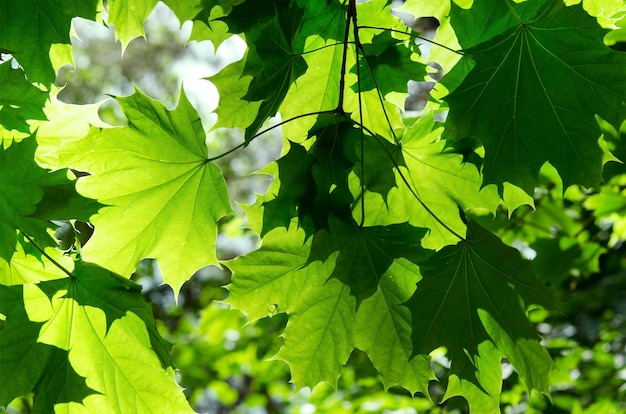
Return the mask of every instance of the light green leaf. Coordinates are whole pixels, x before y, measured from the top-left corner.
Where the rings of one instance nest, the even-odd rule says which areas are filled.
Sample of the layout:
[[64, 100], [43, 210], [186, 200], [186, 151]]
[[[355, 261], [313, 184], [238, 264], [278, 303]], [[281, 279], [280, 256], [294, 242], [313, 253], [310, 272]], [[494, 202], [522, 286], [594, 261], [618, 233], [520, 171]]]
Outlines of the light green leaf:
[[455, 396], [461, 396], [467, 400], [471, 412], [476, 412], [488, 414], [500, 413], [500, 395], [502, 388], [502, 378], [501, 357], [494, 344], [488, 341], [483, 341], [477, 345], [476, 355], [467, 356], [452, 352], [452, 363], [446, 391], [443, 397], [443, 401]]
[[145, 35], [142, 25], [150, 14], [158, 2], [158, 0], [109, 0], [107, 4], [108, 14], [108, 23], [115, 25], [116, 38], [120, 40], [122, 45], [122, 51], [124, 51], [129, 42], [137, 37], [144, 37]]
[[[258, 110], [249, 125], [236, 125], [241, 128], [245, 126], [245, 137], [247, 141], [253, 137], [267, 119], [275, 115], [282, 103], [290, 87], [307, 69], [306, 62], [300, 54], [300, 46], [295, 42], [303, 22], [304, 10], [291, 1], [279, 1], [269, 5], [261, 2], [251, 2], [234, 8], [232, 12], [223, 18], [233, 33], [244, 33], [248, 46], [247, 52], [238, 67], [244, 66], [237, 71], [237, 79], [225, 78], [231, 81], [226, 83], [223, 76], [217, 78], [218, 82], [214, 83], [222, 97], [237, 93], [247, 86], [246, 92], [239, 98], [244, 102], [234, 102], [230, 100], [231, 108], [226, 110], [233, 115], [233, 106], [240, 106], [258, 102]], [[239, 78], [251, 76], [250, 81], [240, 81]], [[246, 111], [247, 116], [253, 113]], [[245, 109], [251, 109], [257, 106], [253, 106]], [[223, 115], [218, 112], [218, 117]]]
[[245, 56], [239, 61], [227, 66], [215, 75], [209, 78], [210, 80], [218, 90], [220, 95], [219, 105], [215, 112], [219, 118], [213, 128], [237, 128], [244, 129], [251, 125], [259, 112], [261, 101], [251, 102], [246, 101], [243, 97], [247, 92], [253, 77], [248, 75], [242, 74], [247, 60], [247, 51]]
[[96, 229], [93, 237], [81, 252], [84, 258], [128, 277], [140, 259], [150, 257], [157, 259], [165, 280], [177, 292], [185, 281], [200, 268], [217, 262], [215, 248], [218, 220], [231, 212], [226, 186], [219, 168], [207, 160], [207, 150], [200, 117], [182, 92], [178, 108], [171, 111], [137, 91], [133, 96], [118, 99], [129, 121], [129, 126], [121, 128], [93, 128], [89, 134], [80, 140], [65, 140], [57, 152], [60, 162], [78, 170], [89, 171], [90, 176], [79, 179], [78, 188], [80, 193], [108, 205], [92, 221]]
[[[7, 286], [35, 283], [42, 281], [58, 279], [68, 277], [65, 273], [44, 256], [27, 240], [22, 235], [18, 235], [18, 240], [14, 253], [9, 263], [0, 258], [0, 284]], [[73, 269], [73, 260], [59, 249], [53, 248], [46, 248], [45, 253], [70, 271]]]
[[99, 118], [98, 112], [104, 101], [93, 104], [77, 105], [65, 103], [57, 99], [56, 93], [52, 93], [43, 110], [48, 120], [33, 122], [33, 127], [37, 129], [37, 138], [36, 161], [41, 165], [54, 170], [63, 168], [58, 159], [57, 149], [64, 141], [80, 139], [89, 133], [91, 126], [104, 128], [111, 127]]
[[[481, 188], [482, 180], [474, 164], [463, 162], [462, 155], [447, 151], [443, 141], [437, 141], [442, 131], [430, 115], [422, 118], [406, 130], [399, 146], [384, 145], [380, 142], [367, 137], [364, 153], [365, 167], [365, 184], [368, 190], [364, 195], [363, 202], [365, 206], [365, 226], [384, 225], [407, 222], [416, 227], [429, 228], [430, 232], [421, 243], [425, 248], [438, 249], [449, 244], [455, 244], [459, 239], [453, 232], [463, 237], [466, 226], [459, 213], [459, 208], [465, 211], [475, 209], [493, 213], [501, 202], [493, 186]], [[379, 171], [395, 171], [395, 187], [384, 184], [389, 178]], [[351, 185], [353, 192], [360, 192], [358, 180], [352, 180]], [[357, 221], [361, 220], [361, 211], [355, 207], [354, 214]], [[381, 194], [377, 186], [388, 189], [388, 194]], [[360, 175], [360, 165], [355, 165], [354, 172]], [[369, 164], [377, 166], [374, 171], [368, 172]]]
[[327, 382], [335, 387], [340, 373], [341, 366], [345, 364], [354, 346], [353, 336], [355, 304], [354, 298], [350, 296], [348, 287], [336, 279], [328, 280], [334, 264], [332, 258], [324, 263], [318, 261], [308, 264], [312, 240], [305, 240], [305, 231], [296, 229], [294, 223], [289, 230], [278, 228], [267, 234], [260, 249], [232, 261], [228, 265], [234, 272], [230, 289], [229, 304], [241, 310], [252, 320], [277, 312], [286, 312], [290, 317], [284, 333], [284, 345], [275, 357], [288, 363], [292, 371], [292, 380], [298, 388], [306, 386], [313, 387], [320, 382]]
[[0, 286], [0, 312], [7, 317], [6, 327], [0, 332], [1, 372], [13, 372], [12, 380], [3, 385], [0, 395], [0, 404], [4, 405], [13, 398], [35, 391], [33, 412], [42, 413], [57, 412], [163, 412], [191, 412], [182, 392], [175, 382], [170, 368], [169, 347], [158, 334], [150, 306], [142, 298], [139, 286], [94, 265], [77, 263], [72, 276], [61, 279], [16, 287]]
[[383, 383], [386, 389], [395, 386], [400, 386], [412, 393], [421, 392], [430, 399], [428, 389], [429, 381], [436, 379], [430, 368], [430, 358], [425, 355], [417, 355], [413, 357], [413, 348], [410, 338], [412, 329], [411, 315], [409, 309], [401, 305], [409, 299], [415, 289], [415, 283], [421, 279], [418, 266], [406, 259], [396, 259], [381, 277], [376, 291], [373, 295], [362, 302], [357, 312], [354, 334], [356, 347], [366, 352], [372, 363], [382, 376]]
[[[1, 309], [7, 316], [7, 327], [1, 334], [8, 346], [15, 337], [23, 337], [13, 326], [14, 321], [33, 328], [28, 330], [36, 346], [24, 347], [33, 361], [37, 361], [37, 369], [18, 373], [17, 378], [31, 381], [21, 385], [20, 394], [35, 391], [34, 412], [52, 412], [52, 406], [63, 412], [109, 412], [113, 413], [138, 412], [156, 413], [165, 410], [169, 412], [192, 412], [187, 403], [181, 389], [175, 384], [167, 347], [157, 332], [151, 309], [141, 296], [139, 286], [94, 265], [77, 263], [73, 276], [53, 281], [24, 285], [21, 303], [16, 291], [3, 290], [7, 295], [12, 294], [15, 310], [21, 306], [27, 317], [12, 310]], [[8, 363], [22, 354], [10, 355], [3, 351]]]
[[[86, 386], [85, 378], [75, 372], [68, 360], [68, 351], [39, 342], [38, 337], [43, 323], [30, 320], [25, 308], [25, 285], [8, 287], [0, 284], [0, 311], [6, 318], [6, 323], [0, 333], [0, 371], [6, 374], [0, 378], [0, 405], [6, 406], [15, 398], [35, 391], [33, 402], [33, 413], [49, 413], [54, 411], [54, 404], [74, 401], [78, 402], [95, 391]], [[26, 285], [32, 287], [36, 285]]]
[[[330, 2], [306, 2], [302, 27], [295, 44], [302, 45], [302, 54], [308, 69], [290, 88], [279, 110], [283, 120], [287, 120], [305, 114], [314, 114], [321, 111], [329, 111], [337, 108], [339, 94], [340, 76], [343, 48], [340, 42], [343, 38], [345, 30], [345, 8], [336, 1]], [[283, 132], [285, 137], [294, 142], [299, 142], [307, 138], [309, 129], [316, 123], [317, 115], [310, 115], [288, 123], [283, 126]], [[354, 54], [348, 53], [346, 64], [348, 68], [354, 65]]]

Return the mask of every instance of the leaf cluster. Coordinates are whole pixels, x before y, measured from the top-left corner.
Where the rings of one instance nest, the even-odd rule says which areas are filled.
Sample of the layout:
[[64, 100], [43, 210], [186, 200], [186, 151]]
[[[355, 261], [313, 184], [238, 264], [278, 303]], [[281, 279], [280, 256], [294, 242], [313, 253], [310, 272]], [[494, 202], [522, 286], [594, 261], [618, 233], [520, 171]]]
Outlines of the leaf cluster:
[[[239, 36], [247, 43], [243, 57], [210, 78], [220, 94], [216, 123], [207, 130], [184, 92], [173, 110], [136, 89], [131, 96], [115, 98], [128, 122], [122, 126], [105, 125], [97, 116], [98, 105], [71, 105], [56, 100], [55, 72], [62, 64], [71, 63], [70, 26], [73, 17], [102, 21], [101, 1], [79, 3], [23, 1], [0, 4], [0, 50], [12, 57], [0, 65], [0, 121], [0, 279], [0, 312], [5, 319], [0, 335], [0, 370], [16, 377], [2, 385], [0, 405], [33, 391], [33, 412], [192, 412], [174, 377], [168, 344], [159, 336], [154, 317], [131, 277], [142, 259], [153, 258], [175, 295], [197, 270], [213, 264], [233, 271], [227, 302], [253, 321], [284, 312], [283, 344], [273, 358], [287, 362], [297, 389], [325, 382], [334, 387], [351, 355], [362, 350], [379, 374], [385, 389], [398, 386], [439, 403], [460, 395], [474, 412], [500, 412], [503, 360], [511, 364], [528, 392], [549, 396], [554, 361], [528, 317], [534, 310], [556, 308], [554, 294], [546, 285], [565, 283], [577, 271], [586, 276], [598, 271], [599, 255], [619, 245], [625, 237], [623, 173], [604, 162], [624, 158], [618, 131], [626, 118], [626, 54], [607, 47], [604, 38], [624, 8], [615, 5], [611, 16], [590, 15], [582, 5], [544, 0], [463, 2], [442, 1], [435, 7], [419, 0], [408, 0], [396, 11], [388, 0], [250, 0], [166, 1], [181, 22], [192, 20], [192, 40], [211, 40], [216, 47], [230, 36]], [[270, 188], [244, 209], [248, 228], [260, 235], [260, 248], [227, 262], [217, 258], [218, 223], [235, 212], [224, 176], [215, 161], [242, 150], [270, 130], [280, 130], [283, 140], [282, 156], [259, 172], [274, 177]], [[123, 47], [143, 33], [142, 25], [157, 1], [107, 2], [107, 17]], [[407, 83], [432, 80], [432, 61], [445, 70], [421, 113], [406, 114]], [[419, 46], [428, 40], [397, 16], [398, 11], [414, 17], [433, 16], [441, 23], [427, 58]], [[242, 129], [244, 141], [223, 154], [209, 154], [206, 135], [224, 128]], [[441, 401], [429, 391], [438, 376], [431, 357], [444, 349], [451, 361]], [[532, 263], [513, 247], [521, 239], [539, 254]], [[552, 186], [542, 198], [534, 192], [548, 181]], [[594, 230], [607, 224], [613, 229], [609, 238]]]

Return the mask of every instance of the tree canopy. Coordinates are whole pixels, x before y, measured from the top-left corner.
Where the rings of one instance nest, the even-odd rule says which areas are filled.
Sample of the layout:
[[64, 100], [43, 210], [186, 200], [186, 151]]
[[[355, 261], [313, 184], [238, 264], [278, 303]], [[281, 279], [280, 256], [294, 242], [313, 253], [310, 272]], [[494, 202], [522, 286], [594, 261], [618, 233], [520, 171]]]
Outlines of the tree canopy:
[[[191, 21], [190, 41], [210, 41], [216, 48], [235, 35], [246, 43], [243, 56], [209, 78], [219, 93], [219, 103], [209, 124], [182, 88], [174, 108], [135, 87], [129, 96], [112, 96], [123, 117], [121, 123], [105, 122], [102, 102], [63, 102], [58, 70], [73, 63], [72, 33], [77, 17], [112, 26], [124, 52], [144, 32], [143, 24], [158, 3], [154, 0], [122, 1], [0, 1], [0, 193], [0, 373], [0, 406], [32, 406], [32, 412], [184, 413], [203, 409], [195, 390], [209, 386], [193, 365], [212, 372], [215, 389], [227, 395], [228, 385], [215, 386], [228, 370], [205, 367], [199, 348], [242, 329], [243, 319], [259, 328], [232, 349], [233, 365], [250, 340], [255, 356], [286, 362], [295, 391], [327, 384], [334, 388], [350, 381], [350, 367], [364, 369], [381, 390], [444, 412], [466, 406], [474, 413], [499, 413], [508, 403], [540, 412], [548, 407], [573, 412], [618, 412], [625, 409], [626, 351], [625, 193], [626, 75], [626, 4], [619, 0], [550, 1], [468, 0], [207, 0], [164, 1], [181, 23]], [[179, 312], [201, 312], [198, 327], [168, 329], [157, 300], [152, 307], [137, 280], [156, 271], [177, 297], [197, 276], [218, 268], [225, 274], [216, 285], [200, 288], [232, 308], [178, 305]], [[254, 174], [271, 178], [271, 185], [250, 203], [236, 202], [222, 160], [254, 157], [253, 144], [276, 131], [283, 138], [280, 156]], [[233, 258], [219, 252], [218, 236], [235, 227], [258, 238], [258, 248]], [[410, 85], [434, 83], [420, 111], [407, 110]], [[210, 142], [238, 130], [241, 138], [223, 151], [215, 151]], [[417, 28], [424, 17], [437, 22], [434, 38]], [[258, 368], [257, 375], [287, 384], [286, 377]], [[266, 383], [252, 385], [246, 386], [274, 401]], [[210, 290], [225, 285], [226, 298]]]

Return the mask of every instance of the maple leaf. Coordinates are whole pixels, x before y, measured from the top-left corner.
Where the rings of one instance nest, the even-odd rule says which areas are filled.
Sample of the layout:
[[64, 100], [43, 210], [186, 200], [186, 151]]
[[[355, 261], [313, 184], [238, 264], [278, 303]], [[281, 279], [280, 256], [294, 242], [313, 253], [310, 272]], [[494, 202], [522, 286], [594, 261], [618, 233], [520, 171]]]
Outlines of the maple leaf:
[[375, 293], [381, 278], [397, 258], [403, 258], [412, 263], [419, 263], [431, 254], [421, 247], [420, 243], [427, 230], [413, 227], [405, 223], [385, 226], [361, 227], [354, 223], [345, 223], [330, 216], [328, 233], [322, 232], [316, 233], [313, 237], [313, 241], [309, 261], [324, 261], [334, 253], [338, 252], [331, 277], [337, 278], [350, 287], [350, 293], [357, 298], [357, 305]]
[[[400, 40], [393, 37], [391, 32], [384, 32], [374, 36], [371, 44], [363, 44], [364, 55], [359, 62], [360, 69], [359, 88], [363, 92], [375, 90], [380, 96], [395, 104], [401, 109], [404, 109], [404, 101], [408, 95], [408, 89], [407, 84], [409, 80], [422, 81], [426, 76], [426, 64], [419, 62], [418, 49], [414, 50], [406, 45], [407, 39]], [[357, 85], [352, 85], [352, 91], [358, 91]], [[351, 69], [351, 73], [356, 73], [356, 66]], [[412, 38], [407, 34], [408, 40]]]
[[0, 147], [0, 199], [4, 200], [0, 204], [0, 238], [4, 241], [0, 247], [0, 258], [8, 262], [12, 257], [17, 241], [17, 229], [35, 238], [41, 246], [56, 246], [56, 243], [48, 233], [47, 229], [57, 227], [49, 220], [59, 220], [75, 218], [86, 220], [97, 210], [98, 205], [78, 195], [74, 189], [75, 183], [67, 178], [67, 172], [62, 170], [51, 172], [38, 166], [34, 159], [35, 149], [37, 145], [35, 137], [30, 137], [20, 142], [15, 142], [8, 148]]
[[[266, 233], [260, 249], [227, 263], [233, 274], [228, 303], [245, 313], [250, 321], [279, 312], [286, 312], [290, 319], [284, 333], [284, 345], [275, 357], [288, 363], [292, 371], [292, 378], [297, 387], [312, 386], [322, 381], [335, 385], [341, 368], [355, 347], [366, 350], [375, 368], [380, 372], [386, 387], [399, 385], [413, 392], [420, 391], [428, 395], [428, 381], [435, 379], [430, 369], [428, 357], [423, 355], [412, 358], [411, 317], [409, 310], [402, 305], [410, 296], [420, 275], [416, 261], [424, 258], [425, 252], [415, 252], [415, 238], [423, 234], [421, 229], [413, 229], [408, 226], [392, 226], [378, 229], [346, 230], [346, 225], [332, 218], [331, 229], [343, 232], [339, 240], [329, 239], [327, 234], [317, 233], [309, 238], [294, 218], [288, 228], [278, 228]], [[361, 303], [358, 310], [354, 295], [365, 290], [367, 297], [358, 299]], [[397, 251], [398, 240], [411, 239], [410, 244]], [[334, 240], [332, 246], [324, 246], [330, 240]], [[360, 251], [364, 242], [365, 252]]]
[[[382, 144], [380, 138], [376, 139], [368, 136], [364, 143], [365, 178], [360, 178], [365, 186], [366, 192], [361, 195], [365, 213], [364, 222], [366, 226], [386, 225], [407, 222], [413, 226], [431, 229], [422, 242], [423, 247], [435, 250], [449, 244], [456, 244], [459, 239], [457, 235], [464, 236], [466, 227], [459, 213], [459, 208], [464, 211], [474, 209], [492, 212], [501, 203], [494, 187], [481, 188], [482, 180], [475, 166], [470, 163], [464, 163], [462, 155], [446, 150], [445, 141], [437, 141], [443, 128], [435, 122], [431, 114], [421, 118], [406, 130], [400, 141], [400, 145]], [[394, 170], [396, 186], [389, 186], [391, 178], [387, 175]], [[357, 221], [361, 220], [361, 213], [357, 207], [353, 213]], [[361, 165], [355, 165], [354, 172], [361, 177]], [[352, 190], [360, 192], [359, 183], [351, 183]], [[376, 165], [375, 171], [368, 172], [368, 165]], [[388, 172], [384, 174], [371, 174], [378, 171]], [[352, 150], [358, 154], [359, 148]], [[354, 145], [361, 145], [357, 140]]]
[[[0, 124], [4, 130], [12, 131], [12, 130], [30, 135], [30, 128], [27, 121], [35, 119], [40, 120], [46, 119], [45, 115], [42, 108], [46, 101], [48, 94], [33, 85], [25, 79], [23, 70], [17, 69], [13, 69], [10, 62], [0, 63], [0, 82], [3, 86], [0, 96]], [[6, 133], [2, 133], [2, 141], [10, 140]]]
[[[566, 7], [563, 2], [547, 2], [540, 7], [541, 2], [515, 3], [508, 1], [498, 2], [487, 14], [485, 5], [465, 11], [453, 8], [458, 13], [474, 20], [474, 14], [489, 15], [487, 21], [492, 21], [489, 37], [483, 36], [470, 40], [465, 52], [476, 64], [464, 80], [446, 99], [450, 106], [444, 138], [459, 139], [468, 136], [477, 137], [485, 146], [483, 171], [486, 183], [513, 183], [532, 195], [540, 167], [547, 161], [557, 169], [566, 188], [572, 184], [595, 186], [602, 180], [602, 151], [597, 142], [602, 132], [595, 118], [596, 114], [618, 127], [626, 116], [626, 54], [611, 50], [601, 42], [606, 31], [578, 5]], [[465, 36], [461, 35], [460, 39], [462, 47]], [[499, 15], [507, 18], [495, 20]], [[487, 116], [491, 122], [484, 122]]]
[[[340, 75], [342, 64], [343, 46], [340, 42], [344, 35], [346, 23], [345, 14], [345, 6], [337, 2], [306, 2], [302, 26], [295, 41], [302, 49], [301, 54], [308, 68], [289, 89], [279, 110], [283, 120], [298, 118], [283, 125], [283, 135], [291, 141], [300, 143], [308, 138], [310, 129], [317, 123], [317, 113], [336, 109], [340, 90]], [[349, 53], [346, 57], [346, 67], [351, 67], [354, 63], [354, 57]], [[304, 114], [310, 114], [309, 116], [300, 117]]]
[[375, 292], [361, 303], [357, 311], [354, 332], [354, 338], [356, 347], [366, 352], [372, 363], [381, 375], [385, 389], [395, 386], [401, 386], [413, 394], [419, 390], [429, 399], [428, 385], [431, 380], [436, 380], [430, 366], [430, 358], [426, 355], [413, 355], [413, 346], [411, 341], [412, 321], [411, 311], [403, 305], [411, 296], [415, 289], [415, 283], [421, 279], [419, 268], [412, 260], [400, 258], [393, 261], [379, 279]]
[[95, 391], [86, 386], [85, 378], [75, 372], [68, 360], [68, 351], [37, 341], [43, 323], [30, 320], [25, 308], [24, 285], [8, 287], [0, 284], [0, 312], [6, 316], [6, 323], [0, 333], [0, 368], [3, 372], [12, 374], [3, 376], [0, 382], [0, 405], [6, 406], [15, 398], [35, 390], [36, 394], [33, 403], [35, 412], [54, 412], [53, 405], [57, 403], [78, 402]]
[[117, 99], [129, 120], [129, 126], [121, 128], [93, 128], [88, 135], [77, 140], [64, 140], [56, 153], [61, 163], [93, 175], [78, 179], [79, 192], [108, 205], [92, 221], [96, 229], [94, 235], [81, 252], [84, 258], [128, 277], [140, 259], [150, 257], [157, 259], [165, 280], [177, 292], [183, 283], [199, 268], [217, 263], [215, 248], [218, 219], [232, 212], [226, 186], [220, 170], [208, 158], [204, 132], [198, 114], [182, 92], [178, 108], [170, 112], [161, 104], [136, 91], [133, 96]]
[[0, 49], [9, 51], [24, 69], [28, 79], [32, 82], [39, 82], [48, 86], [55, 81], [55, 72], [50, 59], [50, 52], [52, 44], [70, 44], [69, 32], [72, 18], [79, 17], [94, 19], [96, 15], [98, 0], [75, 1], [51, 0], [46, 1], [32, 0], [24, 0], [13, 2], [3, 2], [0, 6]]
[[107, 3], [108, 19], [108, 23], [115, 25], [116, 38], [120, 40], [122, 45], [122, 50], [124, 50], [130, 41], [137, 37], [144, 36], [143, 24], [158, 2], [158, 0], [135, 0], [131, 1], [117, 0], [112, 0]]
[[291, 368], [293, 381], [298, 388], [306, 386], [312, 387], [323, 381], [335, 386], [341, 370], [354, 347], [353, 334], [355, 306], [354, 298], [350, 296], [348, 287], [336, 279], [327, 280], [332, 271], [333, 261], [308, 263], [312, 242], [310, 238], [305, 242], [305, 232], [293, 223], [289, 229], [279, 228], [268, 233], [264, 238], [261, 248], [226, 264], [234, 272], [230, 288], [229, 304], [245, 313], [251, 321], [275, 312], [285, 312], [290, 316], [284, 334], [284, 345], [275, 357], [284, 360]]
[[73, 270], [73, 262], [72, 258], [64, 254], [62, 250], [51, 247], [45, 248], [44, 250], [48, 257], [44, 256], [37, 248], [20, 233], [18, 236], [18, 240], [11, 260], [7, 262], [0, 260], [0, 284], [7, 286], [18, 285], [68, 277], [63, 270], [47, 258], [50, 257], [66, 269]]
[[[303, 20], [304, 10], [291, 1], [279, 1], [270, 5], [260, 2], [252, 2], [245, 7], [239, 6], [222, 19], [226, 22], [233, 33], [244, 33], [248, 44], [248, 49], [242, 60], [237, 65], [237, 78], [228, 75], [233, 72], [234, 68], [222, 75], [218, 74], [210, 80], [217, 80], [216, 86], [223, 98], [237, 92], [237, 100], [229, 98], [221, 102], [218, 116], [223, 116], [227, 113], [240, 118], [235, 108], [244, 106], [246, 117], [252, 117], [251, 123], [237, 124], [238, 127], [245, 127], [246, 142], [253, 137], [267, 119], [275, 115], [283, 101], [292, 83], [307, 70], [307, 64], [300, 54], [299, 46], [295, 42]], [[231, 123], [230, 118], [221, 121], [220, 126]], [[243, 95], [238, 95], [245, 91]]]
[[452, 395], [463, 395], [475, 409], [490, 400], [488, 412], [494, 413], [500, 388], [500, 358], [505, 357], [510, 360], [529, 389], [533, 389], [548, 394], [548, 376], [553, 364], [549, 355], [539, 343], [539, 337], [526, 318], [522, 305], [538, 304], [547, 307], [553, 307], [553, 300], [549, 292], [533, 275], [530, 262], [522, 259], [518, 251], [505, 245], [495, 236], [471, 221], [468, 226], [467, 239], [454, 246], [445, 247], [419, 266], [424, 278], [417, 285], [417, 289], [406, 305], [411, 311], [413, 322], [412, 340], [415, 354], [427, 354], [438, 347], [445, 346], [452, 355], [452, 374], [457, 377], [454, 387], [447, 392]]
[[351, 205], [353, 198], [348, 187], [348, 175], [353, 167], [344, 150], [344, 143], [358, 133], [352, 121], [345, 116], [332, 114], [322, 114], [309, 133], [310, 142], [308, 150], [296, 143], [289, 143], [289, 150], [272, 167], [266, 168], [263, 172], [276, 172], [277, 178], [260, 204], [264, 206], [262, 223], [260, 233], [265, 234], [266, 230], [279, 225], [287, 227], [292, 218], [298, 217], [302, 226], [312, 235], [318, 229], [327, 228], [330, 213], [347, 222], [351, 221]]
[[[16, 373], [17, 381], [5, 384], [0, 392], [0, 404], [34, 390], [34, 412], [51, 412], [68, 403], [67, 409], [73, 412], [91, 412], [104, 410], [108, 412], [159, 412], [164, 408], [172, 412], [192, 412], [171, 375], [164, 368], [170, 367], [169, 348], [157, 332], [151, 309], [141, 296], [139, 286], [92, 264], [77, 263], [72, 276], [58, 280], [12, 287], [0, 286], [1, 312], [7, 316], [7, 324], [0, 334], [0, 347], [3, 351], [0, 365], [3, 371], [11, 370]], [[29, 341], [31, 346], [14, 346]]]

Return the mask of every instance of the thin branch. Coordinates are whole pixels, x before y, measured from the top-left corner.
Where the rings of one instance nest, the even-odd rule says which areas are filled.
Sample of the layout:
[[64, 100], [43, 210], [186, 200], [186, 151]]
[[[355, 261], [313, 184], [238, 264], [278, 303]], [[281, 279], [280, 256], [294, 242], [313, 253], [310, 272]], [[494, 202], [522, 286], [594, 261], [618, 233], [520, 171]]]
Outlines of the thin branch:
[[59, 263], [47, 253], [45, 252], [44, 248], [43, 248], [36, 243], [32, 238], [25, 233], [20, 231], [20, 232], [24, 237], [24, 238], [28, 240], [38, 251], [58, 268], [71, 278], [75, 278], [75, 277], [72, 273]]
[[[355, 54], [357, 78], [358, 108], [359, 106], [359, 121], [362, 126], [363, 123], [363, 109], [361, 83], [360, 80], [361, 78], [359, 56], [359, 51], [364, 49], [360, 46], [356, 15], [356, 10], [352, 18], [354, 30]], [[365, 181], [364, 165], [365, 161], [364, 156], [364, 131], [361, 127], [360, 132], [360, 152], [361, 164], [360, 168], [361, 182], [360, 184], [361, 188], [361, 193], [364, 194], [365, 190], [365, 186], [364, 179]], [[365, 220], [365, 198], [361, 196], [361, 217], [359, 227], [363, 227]]]
[[342, 60], [339, 84], [339, 93], [338, 104], [336, 110], [338, 112], [343, 112], [344, 95], [345, 83], [345, 78], [347, 62], [347, 56], [349, 41], [350, 28], [352, 21], [356, 16], [356, 0], [349, 0], [347, 13], [346, 20], [346, 25], [343, 42], [344, 46], [342, 56]]

